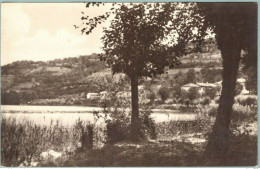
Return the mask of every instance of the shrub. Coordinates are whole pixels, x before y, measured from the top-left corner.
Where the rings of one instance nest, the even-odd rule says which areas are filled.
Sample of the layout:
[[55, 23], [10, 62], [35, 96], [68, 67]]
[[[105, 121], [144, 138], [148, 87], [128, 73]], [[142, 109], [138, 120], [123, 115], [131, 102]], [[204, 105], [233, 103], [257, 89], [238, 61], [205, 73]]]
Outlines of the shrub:
[[245, 100], [245, 104], [249, 106], [253, 105], [257, 105], [257, 99], [255, 98], [249, 97]]
[[[130, 135], [131, 125], [130, 116], [131, 118], [130, 113], [125, 112], [121, 111], [117, 112], [119, 116], [115, 116], [113, 117], [109, 120], [107, 120], [107, 143], [112, 144], [125, 140], [131, 140]], [[155, 124], [154, 120], [150, 117], [150, 111], [140, 111], [139, 122], [140, 126], [139, 139], [141, 140], [149, 138], [153, 139], [156, 138], [155, 125]]]
[[185, 99], [189, 99], [191, 101], [195, 100], [199, 95], [198, 90], [197, 88], [190, 88], [187, 92], [183, 92], [183, 98]]
[[165, 87], [161, 87], [159, 90], [159, 94], [161, 98], [163, 101], [164, 102], [169, 96], [169, 89]]
[[188, 107], [190, 104], [191, 103], [189, 99], [185, 99], [184, 102], [184, 104]]
[[181, 90], [181, 86], [177, 84], [173, 86], [171, 91], [171, 95], [176, 98], [177, 98], [181, 97], [182, 93]]
[[154, 101], [156, 97], [155, 93], [152, 91], [150, 91], [148, 97], [148, 98], [151, 102], [155, 102]]
[[[103, 112], [106, 116], [104, 117], [107, 128], [106, 132], [107, 134], [106, 139], [106, 143], [113, 144], [120, 141], [130, 139], [131, 121], [131, 112], [127, 109], [131, 106], [131, 102], [130, 98], [124, 97], [117, 97], [117, 94], [125, 89], [126, 85], [125, 81], [119, 79], [116, 83], [116, 81], [109, 83], [102, 83], [106, 88], [107, 94], [106, 98], [104, 98], [102, 102], [107, 104], [103, 104], [103, 108], [104, 108]], [[139, 139], [143, 139], [147, 137], [152, 137], [156, 134], [152, 133], [153, 129], [153, 121], [150, 117], [149, 109], [146, 107], [144, 102], [141, 102], [141, 98], [139, 104], [140, 109], [147, 110], [139, 112], [140, 128]], [[154, 99], [155, 95], [154, 95], [149, 99]], [[97, 118], [102, 118], [101, 116]]]
[[237, 123], [253, 120], [256, 120], [257, 118], [257, 109], [253, 107], [243, 106], [242, 106], [238, 104], [234, 104], [233, 106], [233, 110], [231, 116], [232, 122]]
[[205, 97], [201, 102], [201, 104], [205, 106], [210, 104], [211, 100], [209, 97]]
[[238, 98], [236, 99], [237, 103], [238, 103], [243, 106], [248, 106], [257, 105], [257, 99], [253, 97], [247, 97], [246, 99], [240, 98]]
[[214, 99], [214, 98], [216, 95], [217, 89], [215, 88], [206, 88], [205, 91], [204, 96], [206, 96], [210, 98], [210, 99]]

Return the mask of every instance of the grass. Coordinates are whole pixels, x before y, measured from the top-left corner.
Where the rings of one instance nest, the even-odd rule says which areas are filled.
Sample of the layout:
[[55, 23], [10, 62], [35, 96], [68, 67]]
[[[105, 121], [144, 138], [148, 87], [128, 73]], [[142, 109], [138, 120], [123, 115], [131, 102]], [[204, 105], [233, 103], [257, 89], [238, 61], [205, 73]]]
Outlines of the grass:
[[[186, 142], [173, 141], [169, 142], [145, 142], [138, 144], [124, 144], [108, 145], [102, 149], [98, 150], [94, 150], [87, 152], [79, 152], [75, 154], [72, 158], [65, 162], [63, 166], [70, 167], [85, 167], [89, 166], [110, 167], [135, 167], [139, 166], [143, 167], [160, 166], [217, 166], [221, 165], [226, 166], [255, 166], [257, 162], [257, 140], [256, 136], [244, 138], [238, 142], [234, 143], [231, 147], [229, 156], [225, 160], [220, 162], [218, 159], [208, 159], [202, 156], [204, 151], [206, 143], [198, 144], [193, 144]], [[243, 143], [243, 147], [241, 150], [241, 141]]]
[[70, 154], [74, 152], [74, 150], [80, 147], [83, 147], [88, 144], [93, 144], [93, 137], [90, 133], [92, 129], [90, 124], [77, 121], [75, 125], [71, 128], [65, 128], [57, 122], [48, 127], [44, 126], [38, 126], [29, 121], [25, 121], [17, 123], [16, 119], [11, 118], [7, 118], [2, 115], [1, 132], [1, 161], [3, 166], [18, 166], [25, 162], [29, 165], [34, 161], [41, 161], [40, 156], [41, 153], [51, 149], [52, 150], [65, 153], [66, 154]]

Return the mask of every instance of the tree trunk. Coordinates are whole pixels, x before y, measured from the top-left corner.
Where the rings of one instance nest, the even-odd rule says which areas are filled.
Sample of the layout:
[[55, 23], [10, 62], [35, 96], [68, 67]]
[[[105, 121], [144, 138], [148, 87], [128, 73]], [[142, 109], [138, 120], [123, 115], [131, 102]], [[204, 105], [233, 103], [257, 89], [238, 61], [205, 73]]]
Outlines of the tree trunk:
[[221, 53], [223, 60], [223, 74], [222, 89], [219, 104], [218, 110], [215, 123], [207, 145], [205, 155], [210, 158], [210, 157], [214, 158], [215, 162], [219, 161], [220, 165], [225, 163], [225, 160], [227, 156], [229, 148], [229, 137], [228, 139], [229, 131], [229, 127], [231, 119], [232, 107], [234, 102], [235, 90], [237, 75], [239, 64], [240, 59], [241, 49], [236, 43], [233, 38], [232, 41], [227, 41], [227, 43], [223, 44], [221, 49]]
[[132, 106], [131, 123], [131, 137], [132, 141], [138, 141], [139, 137], [139, 131], [140, 127], [139, 120], [139, 113], [138, 96], [138, 76], [136, 75], [132, 75], [131, 80], [131, 98]]

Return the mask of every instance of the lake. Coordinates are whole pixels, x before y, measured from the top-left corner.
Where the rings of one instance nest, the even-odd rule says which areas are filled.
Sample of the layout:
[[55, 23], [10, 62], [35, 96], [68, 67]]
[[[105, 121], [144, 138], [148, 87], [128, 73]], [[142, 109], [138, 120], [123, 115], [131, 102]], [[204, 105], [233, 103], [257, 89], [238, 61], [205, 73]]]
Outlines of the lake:
[[[94, 123], [95, 119], [94, 114], [93, 116], [93, 111], [100, 111], [104, 110], [100, 107], [95, 107], [73, 106], [40, 106], [18, 105], [2, 105], [1, 108], [2, 116], [9, 118], [15, 118], [17, 122], [30, 121], [36, 125], [45, 126], [49, 126], [52, 124], [56, 124], [58, 120], [59, 123], [65, 127], [69, 127], [75, 124], [75, 122], [79, 119], [86, 122]], [[191, 114], [182, 113], [178, 110], [160, 109], [153, 109], [151, 116], [155, 121], [156, 123], [168, 121], [172, 120], [173, 121], [191, 121], [195, 120], [196, 114], [190, 113]]]

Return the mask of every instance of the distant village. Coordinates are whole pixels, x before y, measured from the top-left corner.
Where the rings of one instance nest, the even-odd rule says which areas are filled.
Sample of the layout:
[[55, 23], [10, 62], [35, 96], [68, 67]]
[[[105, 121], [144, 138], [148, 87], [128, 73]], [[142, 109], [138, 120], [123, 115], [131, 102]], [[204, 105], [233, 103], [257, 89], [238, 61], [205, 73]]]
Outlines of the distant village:
[[[59, 96], [58, 98], [50, 99], [40, 99], [31, 101], [26, 104], [33, 105], [83, 105], [98, 106], [100, 102], [106, 99], [109, 97], [107, 91], [102, 91], [100, 92], [87, 92], [89, 93], [83, 92], [79, 94], [78, 94]], [[218, 82], [214, 83], [189, 83], [181, 86], [181, 92], [187, 92], [193, 88], [197, 88], [198, 94], [202, 95], [204, 94], [206, 89], [219, 88], [221, 89], [222, 84], [222, 80]], [[144, 102], [148, 102], [148, 92], [144, 90], [146, 89], [144, 85], [138, 85], [139, 91], [143, 91], [140, 95], [140, 97]], [[240, 95], [247, 95], [251, 93], [245, 88], [245, 81], [247, 81], [243, 78], [240, 78], [236, 80], [239, 83], [243, 86]], [[124, 99], [130, 99], [131, 97], [131, 92], [129, 91], [121, 91], [116, 94], [116, 97]], [[220, 96], [220, 91], [216, 93], [216, 96]], [[157, 96], [155, 100], [159, 100], [159, 96]]]

